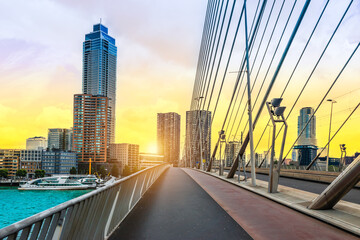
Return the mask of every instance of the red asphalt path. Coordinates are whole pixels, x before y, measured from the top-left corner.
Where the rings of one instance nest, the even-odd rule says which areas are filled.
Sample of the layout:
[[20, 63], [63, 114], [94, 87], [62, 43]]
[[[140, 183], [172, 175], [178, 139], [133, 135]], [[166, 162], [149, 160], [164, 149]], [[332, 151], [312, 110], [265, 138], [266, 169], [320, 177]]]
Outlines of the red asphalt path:
[[251, 192], [229, 183], [203, 173], [194, 170], [186, 169], [182, 169], [192, 178], [238, 223], [252, 238], [261, 240], [264, 239], [290, 239], [288, 240], [321, 239], [327, 240], [332, 239], [360, 239], [355, 236], [342, 230], [303, 214]]

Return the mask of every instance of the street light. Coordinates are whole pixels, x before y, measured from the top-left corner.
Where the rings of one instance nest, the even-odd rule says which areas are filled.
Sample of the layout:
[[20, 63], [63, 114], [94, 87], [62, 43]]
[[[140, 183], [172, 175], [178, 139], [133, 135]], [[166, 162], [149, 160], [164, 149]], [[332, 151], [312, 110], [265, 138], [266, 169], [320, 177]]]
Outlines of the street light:
[[336, 103], [338, 103], [332, 99], [327, 99], [328, 102], [331, 102], [331, 106], [330, 119], [329, 131], [328, 140], [328, 147], [327, 156], [326, 167], [326, 171], [328, 171], [329, 165], [329, 156], [330, 142], [331, 128], [332, 118], [333, 104]]
[[[282, 101], [282, 98], [274, 98], [270, 102], [266, 102], [266, 104], [270, 117], [273, 127], [272, 145], [271, 150], [270, 164], [269, 171], [269, 175], [268, 192], [273, 193], [277, 192], [278, 183], [279, 179], [282, 162], [283, 153], [284, 149], [287, 130], [288, 126], [285, 119], [284, 114], [286, 107], [280, 105]], [[281, 148], [279, 157], [278, 162], [277, 169], [274, 169], [275, 142], [276, 134], [276, 123], [283, 123], [285, 127], [284, 130]]]
[[224, 159], [225, 157], [226, 151], [226, 147], [227, 143], [226, 142], [226, 137], [224, 129], [223, 131], [222, 129], [219, 133], [220, 145], [220, 151], [219, 168], [219, 176], [222, 176], [223, 174], [224, 168], [224, 164], [225, 158], [223, 161], [221, 151], [222, 151], [221, 148], [222, 150], [222, 146], [225, 142]]
[[340, 173], [343, 169], [345, 165], [346, 153], [346, 149], [345, 144], [340, 144], [341, 156], [341, 157], [339, 165], [339, 171]]

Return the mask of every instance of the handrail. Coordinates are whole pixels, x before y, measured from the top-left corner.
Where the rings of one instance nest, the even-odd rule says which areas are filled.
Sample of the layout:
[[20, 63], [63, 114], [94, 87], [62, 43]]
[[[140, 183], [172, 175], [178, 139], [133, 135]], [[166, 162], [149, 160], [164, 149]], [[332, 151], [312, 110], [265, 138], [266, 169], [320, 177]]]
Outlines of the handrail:
[[15, 239], [20, 236], [23, 239], [39, 239], [44, 235], [48, 239], [104, 239], [111, 235], [111, 234], [141, 198], [146, 191], [169, 166], [169, 164], [162, 164], [149, 168], [145, 169], [117, 181], [112, 184], [103, 187], [63, 203], [39, 213], [1, 229], [0, 230], [0, 239]]

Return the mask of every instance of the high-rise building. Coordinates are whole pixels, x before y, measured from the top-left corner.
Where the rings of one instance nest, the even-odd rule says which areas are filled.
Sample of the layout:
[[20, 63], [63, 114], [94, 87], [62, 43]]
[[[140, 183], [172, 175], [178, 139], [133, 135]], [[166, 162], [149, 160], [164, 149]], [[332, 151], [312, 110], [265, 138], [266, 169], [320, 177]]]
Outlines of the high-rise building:
[[110, 157], [114, 163], [118, 163], [119, 167], [123, 170], [127, 164], [128, 167], [129, 166], [131, 172], [135, 171], [140, 169], [139, 154], [139, 145], [135, 144], [123, 143], [114, 143], [110, 145]]
[[240, 149], [240, 143], [237, 141], [230, 141], [226, 144], [225, 151], [225, 166], [227, 167], [231, 167], [233, 162], [234, 157], [236, 157], [238, 152]]
[[47, 141], [45, 137], [31, 137], [33, 138], [28, 138], [26, 141], [26, 149], [29, 150], [42, 150], [47, 148]]
[[27, 171], [27, 176], [31, 178], [33, 178], [35, 175], [35, 171], [41, 169], [41, 165], [42, 155], [43, 150], [21, 150], [20, 161], [20, 169], [23, 169]]
[[76, 94], [74, 97], [74, 111], [73, 134], [73, 150], [77, 155], [79, 172], [83, 173], [88, 171], [89, 162], [92, 161], [92, 167], [96, 168], [101, 165], [107, 162], [109, 155], [110, 133], [111, 109], [109, 105], [107, 97], [99, 96], [95, 96], [88, 94]]
[[157, 141], [158, 153], [164, 156], [164, 161], [173, 164], [177, 167], [180, 157], [180, 115], [173, 112], [167, 113], [157, 113]]
[[300, 110], [300, 114], [298, 117], [298, 136], [300, 136], [298, 140], [297, 144], [300, 145], [312, 145], [316, 146], [317, 145], [316, 134], [316, 116], [314, 116], [306, 127], [302, 134], [300, 135], [300, 133], [303, 129], [311, 117], [314, 113], [314, 109], [310, 107], [305, 107]]
[[45, 172], [47, 174], [68, 174], [70, 173], [70, 169], [74, 167], [77, 169], [77, 160], [76, 153], [57, 150], [52, 150], [54, 151], [43, 151], [42, 158], [42, 168]]
[[[185, 142], [186, 150], [185, 148], [186, 160], [186, 164], [192, 166], [197, 163], [200, 163], [201, 154], [200, 153], [200, 146], [203, 151], [203, 158], [207, 162], [211, 161], [210, 160], [211, 132], [211, 112], [203, 110], [199, 111], [198, 109], [193, 111], [186, 111], [186, 137]], [[199, 129], [202, 129], [201, 133]], [[199, 140], [201, 135], [201, 141]]]
[[[316, 157], [317, 153], [316, 126], [316, 116], [311, 117], [314, 113], [314, 109], [310, 107], [305, 107], [300, 110], [300, 114], [298, 117], [298, 136], [299, 138], [297, 144], [294, 148], [296, 152], [295, 155], [300, 166], [307, 165]], [[309, 124], [306, 126], [307, 122]], [[303, 128], [305, 130], [302, 132]]]
[[72, 149], [72, 128], [68, 129], [60, 128], [50, 128], [52, 129], [48, 129], [48, 149], [50, 150], [55, 149], [63, 151], [71, 151]]
[[115, 113], [116, 91], [116, 76], [117, 54], [117, 48], [115, 45], [115, 39], [108, 35], [108, 28], [101, 24], [102, 23], [93, 25], [93, 32], [89, 33], [85, 35], [85, 40], [83, 43], [83, 94], [87, 94], [99, 96], [104, 96], [109, 98], [109, 105], [112, 109], [110, 127], [110, 141], [112, 144], [115, 140]]

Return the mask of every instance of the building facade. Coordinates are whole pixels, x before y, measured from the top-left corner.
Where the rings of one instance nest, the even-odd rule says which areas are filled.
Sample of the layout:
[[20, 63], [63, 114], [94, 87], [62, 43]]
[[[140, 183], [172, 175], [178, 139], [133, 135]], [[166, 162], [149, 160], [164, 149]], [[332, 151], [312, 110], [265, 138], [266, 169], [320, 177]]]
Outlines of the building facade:
[[139, 145], [135, 144], [123, 143], [114, 143], [110, 145], [110, 159], [111, 159], [113, 163], [117, 163], [121, 170], [123, 170], [127, 164], [129, 167], [132, 172], [140, 169], [139, 154]]
[[[298, 117], [298, 134], [299, 138], [297, 144], [300, 145], [311, 145], [315, 146], [317, 145], [316, 132], [316, 116], [313, 116], [308, 125], [306, 126], [307, 122], [308, 122], [311, 117], [314, 113], [314, 109], [310, 107], [305, 107], [300, 110], [300, 114]], [[305, 126], [307, 127], [305, 129], [302, 134], [300, 135], [300, 131], [301, 132]]]
[[76, 94], [74, 97], [73, 143], [73, 151], [77, 153], [79, 172], [85, 174], [88, 170], [89, 163], [91, 160], [92, 165], [95, 169], [108, 161], [109, 157], [110, 133], [111, 109], [107, 97], [99, 96], [95, 96], [88, 94]]
[[42, 156], [43, 150], [21, 150], [20, 161], [20, 169], [23, 169], [27, 171], [27, 176], [31, 178], [35, 177], [35, 171], [38, 170], [42, 169], [41, 166]]
[[42, 163], [42, 169], [46, 172], [44, 173], [48, 175], [57, 174], [68, 174], [70, 173], [70, 169], [74, 167], [77, 169], [77, 160], [76, 153], [71, 152], [67, 152], [58, 150], [53, 150], [55, 151], [43, 151], [41, 165]]
[[21, 150], [15, 149], [0, 149], [0, 169], [7, 169], [8, 171], [8, 176], [10, 177], [14, 177], [16, 176], [16, 172], [19, 168], [20, 158], [21, 154]]
[[51, 150], [55, 149], [63, 151], [71, 151], [72, 149], [72, 138], [73, 132], [72, 128], [68, 129], [60, 128], [50, 128], [52, 129], [48, 129], [48, 149]]
[[240, 147], [240, 143], [237, 141], [231, 141], [227, 143], [225, 149], [225, 166], [227, 167], [231, 167], [234, 159], [235, 156], [236, 158], [238, 151], [239, 153]]
[[158, 153], [164, 156], [164, 161], [170, 163], [174, 164], [174, 167], [178, 165], [180, 157], [180, 115], [173, 112], [167, 113], [157, 113], [157, 141]]
[[83, 43], [83, 94], [87, 94], [108, 97], [109, 99], [109, 104], [112, 110], [111, 114], [110, 129], [110, 141], [111, 143], [115, 142], [115, 113], [116, 91], [116, 76], [117, 54], [117, 48], [115, 45], [115, 39], [108, 34], [108, 28], [101, 24], [93, 25], [93, 32], [85, 35], [85, 40]]
[[[186, 162], [187, 166], [193, 166], [200, 163], [201, 154], [200, 153], [200, 146], [203, 151], [203, 158], [207, 163], [210, 161], [211, 133], [211, 112], [203, 110], [199, 111], [198, 109], [193, 111], [186, 111], [186, 133], [185, 146]], [[202, 130], [200, 135], [200, 129]], [[199, 140], [201, 135], [201, 141]]]
[[48, 144], [47, 143], [47, 139], [44, 137], [34, 137], [32, 138], [28, 138], [26, 141], [26, 149], [29, 150], [44, 150], [46, 149]]
[[[300, 110], [300, 114], [298, 117], [298, 136], [299, 138], [297, 144], [294, 148], [296, 152], [295, 155], [300, 166], [304, 166], [309, 164], [317, 155], [317, 151], [316, 126], [316, 116], [311, 117], [314, 113], [314, 109], [310, 107], [305, 107]], [[305, 130], [302, 132], [303, 128]]]

